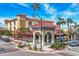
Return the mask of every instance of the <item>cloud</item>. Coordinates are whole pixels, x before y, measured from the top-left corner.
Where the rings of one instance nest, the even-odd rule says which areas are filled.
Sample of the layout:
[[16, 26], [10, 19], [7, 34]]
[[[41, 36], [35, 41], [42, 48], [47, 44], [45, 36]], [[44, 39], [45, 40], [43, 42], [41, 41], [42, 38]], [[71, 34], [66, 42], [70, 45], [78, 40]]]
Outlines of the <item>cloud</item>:
[[44, 5], [45, 10], [48, 14], [52, 14], [51, 15], [56, 13], [57, 11], [55, 8], [50, 6], [51, 5], [45, 4]]
[[79, 11], [79, 3], [74, 3], [70, 5], [68, 9], [71, 10], [75, 11]]
[[70, 8], [72, 8], [76, 6], [77, 4], [78, 3], [74, 3], [70, 5]]
[[71, 16], [74, 15], [74, 12], [72, 12], [67, 10], [62, 13], [67, 16]]
[[27, 8], [29, 6], [27, 4], [23, 3], [19, 3], [17, 4]]
[[59, 13], [59, 15], [60, 15], [64, 18], [75, 18], [73, 19], [78, 18], [79, 12], [79, 4], [78, 3], [74, 3], [72, 4], [68, 7], [69, 8]]
[[9, 20], [13, 19], [13, 18], [1, 17], [0, 18], [0, 27], [4, 27], [5, 23], [4, 24], [4, 20], [8, 19]]
[[49, 15], [49, 17], [45, 17], [45, 19], [49, 20], [53, 20], [54, 21], [56, 19], [57, 11], [52, 5], [52, 7], [48, 4], [43, 4], [45, 12], [45, 13]]

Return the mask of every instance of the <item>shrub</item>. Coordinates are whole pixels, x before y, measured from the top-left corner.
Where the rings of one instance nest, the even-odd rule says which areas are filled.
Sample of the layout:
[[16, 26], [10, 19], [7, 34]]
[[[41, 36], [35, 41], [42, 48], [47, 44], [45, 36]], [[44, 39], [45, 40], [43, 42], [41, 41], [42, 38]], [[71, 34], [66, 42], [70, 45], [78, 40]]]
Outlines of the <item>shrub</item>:
[[27, 46], [31, 46], [29, 43]]
[[36, 52], [38, 50], [35, 46], [34, 49]]
[[17, 46], [17, 47], [21, 48], [25, 47], [20, 44], [18, 45]]
[[28, 44], [28, 47], [31, 51], [32, 49], [32, 48], [30, 44]]
[[25, 42], [24, 44], [20, 44], [25, 47], [26, 46]]
[[54, 43], [54, 44], [50, 46], [50, 48], [59, 49], [64, 49], [65, 47], [65, 45], [61, 43]]

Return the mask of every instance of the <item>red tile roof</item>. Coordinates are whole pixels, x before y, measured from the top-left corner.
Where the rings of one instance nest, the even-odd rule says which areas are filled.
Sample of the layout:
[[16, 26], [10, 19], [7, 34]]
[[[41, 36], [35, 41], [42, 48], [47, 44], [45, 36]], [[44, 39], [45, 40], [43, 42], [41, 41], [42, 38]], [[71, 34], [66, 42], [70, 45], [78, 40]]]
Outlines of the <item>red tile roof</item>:
[[44, 21], [44, 19], [41, 23], [41, 21], [38, 23], [31, 26], [31, 27], [35, 28], [33, 27], [55, 27], [55, 26], [52, 21]]

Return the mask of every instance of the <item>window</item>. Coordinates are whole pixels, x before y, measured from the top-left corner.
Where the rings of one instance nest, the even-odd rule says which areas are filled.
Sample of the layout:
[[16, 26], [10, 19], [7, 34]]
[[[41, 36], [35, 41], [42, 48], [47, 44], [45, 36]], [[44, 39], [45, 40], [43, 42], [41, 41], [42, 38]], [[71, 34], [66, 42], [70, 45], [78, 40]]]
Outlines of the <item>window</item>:
[[14, 31], [16, 29], [14, 25]]
[[10, 29], [11, 31], [11, 26]]
[[15, 20], [14, 22], [14, 27], [15, 25]]
[[31, 22], [30, 20], [29, 25], [32, 25], [32, 21]]

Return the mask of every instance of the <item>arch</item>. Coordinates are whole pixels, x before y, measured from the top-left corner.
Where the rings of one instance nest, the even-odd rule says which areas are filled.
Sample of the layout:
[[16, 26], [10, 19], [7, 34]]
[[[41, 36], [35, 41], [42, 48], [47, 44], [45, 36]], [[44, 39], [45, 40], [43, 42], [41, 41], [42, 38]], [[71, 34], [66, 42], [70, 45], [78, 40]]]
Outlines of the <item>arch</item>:
[[46, 44], [50, 44], [52, 39], [52, 34], [49, 32], [48, 31], [45, 35], [45, 42]]
[[36, 32], [35, 35], [35, 39], [37, 42], [35, 43], [39, 43], [40, 41], [41, 34], [38, 32]]

